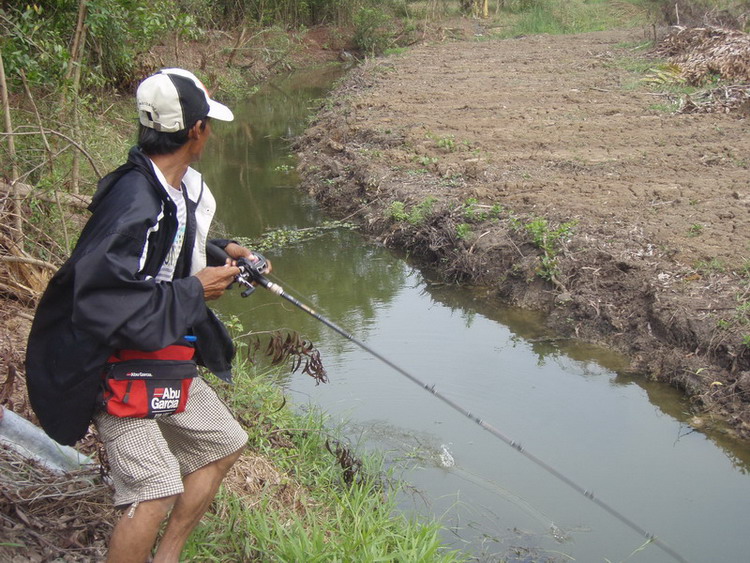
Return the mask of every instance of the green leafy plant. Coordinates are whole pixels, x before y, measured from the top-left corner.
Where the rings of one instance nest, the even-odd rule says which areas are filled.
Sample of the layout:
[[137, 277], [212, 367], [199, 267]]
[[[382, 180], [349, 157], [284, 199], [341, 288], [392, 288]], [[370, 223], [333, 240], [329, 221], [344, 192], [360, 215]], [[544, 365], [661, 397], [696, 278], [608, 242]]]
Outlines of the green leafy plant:
[[237, 478], [228, 477], [211, 507], [189, 538], [182, 556], [185, 561], [402, 561], [458, 562], [466, 559], [440, 542], [440, 523], [398, 515], [397, 503], [403, 487], [394, 476], [395, 471], [386, 469], [382, 459], [370, 454], [361, 456], [337, 434], [329, 419], [317, 409], [296, 409], [286, 405], [283, 382], [285, 375], [280, 367], [267, 368], [239, 357], [235, 362], [235, 381], [233, 386], [216, 386], [222, 398], [249, 433], [248, 451], [235, 465]]
[[481, 222], [500, 215], [503, 206], [496, 205], [491, 207], [479, 205], [477, 198], [468, 198], [461, 207], [464, 219], [468, 222]]
[[456, 149], [456, 145], [453, 135], [448, 136], [437, 139], [436, 144], [438, 147], [447, 150], [448, 152], [452, 152]]
[[415, 225], [423, 224], [427, 217], [433, 213], [434, 205], [437, 201], [437, 199], [433, 197], [428, 197], [422, 202], [412, 208], [407, 220], [410, 224]]
[[175, 1], [169, 0], [155, 0], [148, 4], [123, 0], [99, 0], [88, 2], [85, 21], [86, 32], [80, 64], [74, 60], [71, 51], [78, 13], [78, 2], [65, 1], [28, 3], [19, 1], [18, 6], [1, 9], [0, 28], [4, 40], [0, 42], [6, 74], [12, 82], [19, 82], [20, 72], [24, 72], [30, 84], [55, 89], [65, 88], [71, 75], [72, 65], [79, 64], [82, 83], [88, 87], [120, 86], [133, 79], [139, 60], [138, 55], [145, 53], [168, 32], [186, 30], [193, 32], [200, 29], [193, 17], [180, 12]]
[[473, 235], [471, 227], [468, 223], [461, 223], [456, 226], [456, 237], [461, 240], [466, 240], [468, 239]]
[[439, 161], [439, 157], [431, 157], [424, 155], [426, 156], [422, 156], [416, 157], [416, 161], [423, 166], [427, 167], [433, 164], [435, 164]]
[[434, 212], [434, 206], [437, 201], [435, 197], [428, 197], [423, 201], [407, 210], [406, 205], [400, 201], [395, 201], [391, 203], [388, 209], [387, 214], [390, 219], [397, 222], [407, 222], [412, 225], [419, 225], [424, 223], [427, 218]]
[[525, 225], [526, 232], [531, 235], [532, 241], [542, 252], [539, 274], [543, 279], [559, 284], [561, 284], [557, 278], [559, 274], [557, 259], [563, 240], [569, 237], [577, 222], [573, 221], [563, 223], [554, 228], [546, 218], [534, 218]]
[[389, 206], [387, 214], [391, 220], [399, 222], [408, 221], [409, 215], [406, 211], [404, 202], [398, 201], [393, 201]]

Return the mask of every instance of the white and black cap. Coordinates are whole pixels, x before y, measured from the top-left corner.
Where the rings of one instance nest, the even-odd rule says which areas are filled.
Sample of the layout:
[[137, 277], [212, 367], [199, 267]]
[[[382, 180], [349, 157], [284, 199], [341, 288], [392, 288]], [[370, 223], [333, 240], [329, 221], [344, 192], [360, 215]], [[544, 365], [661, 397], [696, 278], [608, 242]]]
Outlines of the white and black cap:
[[140, 123], [145, 126], [161, 132], [176, 132], [192, 126], [195, 122], [208, 116], [223, 121], [232, 121], [234, 117], [232, 111], [226, 106], [210, 98], [207, 89], [193, 73], [179, 68], [166, 68], [145, 79], [139, 86], [136, 94]]

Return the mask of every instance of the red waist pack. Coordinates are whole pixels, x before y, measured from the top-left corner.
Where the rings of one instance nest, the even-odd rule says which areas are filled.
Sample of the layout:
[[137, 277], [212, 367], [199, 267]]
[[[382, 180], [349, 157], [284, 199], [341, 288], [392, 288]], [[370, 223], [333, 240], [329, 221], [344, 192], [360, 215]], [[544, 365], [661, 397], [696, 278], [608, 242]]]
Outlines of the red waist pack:
[[184, 411], [188, 398], [190, 386], [197, 373], [197, 367], [194, 358], [194, 348], [183, 345], [173, 345], [156, 351], [148, 352], [133, 350], [120, 350], [108, 359], [104, 372], [104, 382], [102, 396], [102, 407], [105, 412], [118, 417], [151, 418], [170, 415]]

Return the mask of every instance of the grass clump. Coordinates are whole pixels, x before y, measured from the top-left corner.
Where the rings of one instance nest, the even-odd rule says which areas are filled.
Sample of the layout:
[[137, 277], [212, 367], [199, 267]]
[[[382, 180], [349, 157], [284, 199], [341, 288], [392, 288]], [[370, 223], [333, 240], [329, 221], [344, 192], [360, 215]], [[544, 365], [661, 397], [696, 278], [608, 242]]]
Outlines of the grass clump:
[[570, 237], [577, 222], [571, 221], [554, 226], [545, 218], [539, 217], [530, 220], [521, 227], [531, 238], [532, 243], [542, 252], [538, 274], [541, 278], [552, 282], [556, 285], [561, 285], [558, 279], [559, 275], [558, 256], [561, 251], [566, 240]]
[[405, 203], [400, 201], [393, 201], [390, 205], [387, 212], [388, 217], [393, 221], [398, 223], [405, 222], [413, 226], [418, 226], [424, 224], [431, 215], [433, 215], [435, 206], [437, 199], [433, 197], [427, 197], [426, 199], [407, 210]]

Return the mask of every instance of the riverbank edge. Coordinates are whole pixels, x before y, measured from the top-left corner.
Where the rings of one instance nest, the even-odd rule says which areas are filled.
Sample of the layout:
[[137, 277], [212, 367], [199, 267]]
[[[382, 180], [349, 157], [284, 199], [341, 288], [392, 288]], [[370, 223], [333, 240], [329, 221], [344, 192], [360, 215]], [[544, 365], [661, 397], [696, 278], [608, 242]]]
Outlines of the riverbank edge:
[[[659, 277], [685, 278], [686, 267], [665, 256], [652, 257], [647, 263], [600, 251], [602, 233], [577, 229], [567, 240], [560, 239], [554, 256], [556, 275], [544, 270], [546, 254], [527, 232], [514, 226], [512, 221], [475, 220], [471, 230], [491, 235], [482, 240], [456, 236], [466, 218], [466, 202], [442, 195], [435, 198], [430, 190], [443, 179], [415, 163], [408, 193], [398, 182], [403, 176], [403, 164], [387, 163], [378, 158], [379, 150], [406, 143], [397, 123], [385, 132], [351, 125], [358, 107], [367, 106], [367, 91], [377, 86], [379, 73], [387, 72], [387, 60], [371, 61], [351, 71], [331, 93], [305, 133], [295, 141], [301, 187], [332, 216], [356, 222], [367, 236], [412, 258], [446, 282], [485, 287], [488, 298], [546, 314], [547, 325], [559, 335], [610, 347], [628, 356], [632, 373], [681, 389], [689, 402], [689, 425], [706, 433], [726, 434], [744, 441], [750, 440], [750, 352], [740, 340], [718, 330], [715, 317], [700, 308], [694, 288], [688, 285], [664, 287]], [[707, 273], [715, 292], [716, 311], [731, 309], [746, 280], [720, 272]], [[622, 255], [636, 256], [638, 249], [634, 247]], [[575, 279], [575, 285], [559, 283], [564, 278]]]

